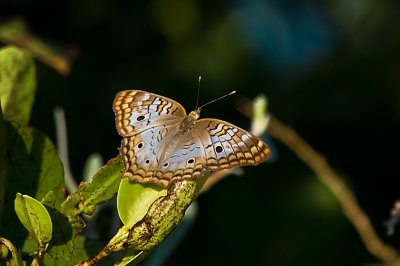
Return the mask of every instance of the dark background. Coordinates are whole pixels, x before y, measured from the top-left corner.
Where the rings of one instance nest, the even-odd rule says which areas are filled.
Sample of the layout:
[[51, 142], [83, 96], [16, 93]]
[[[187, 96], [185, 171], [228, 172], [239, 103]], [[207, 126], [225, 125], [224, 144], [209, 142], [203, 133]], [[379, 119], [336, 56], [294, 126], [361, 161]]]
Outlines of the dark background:
[[[237, 103], [244, 97], [251, 99], [262, 93], [268, 97], [270, 111], [295, 129], [316, 149], [321, 152], [349, 184], [383, 240], [396, 247], [400, 246], [399, 233], [388, 238], [383, 224], [394, 201], [398, 198], [400, 111], [400, 5], [398, 1], [373, 0], [367, 1], [298, 1], [282, 0], [220, 1], [179, 0], [131, 1], [92, 0], [55, 1], [1, 0], [0, 5], [0, 22], [18, 16], [24, 18], [32, 33], [74, 55], [71, 75], [64, 77], [42, 63], [37, 64], [38, 90], [31, 123], [55, 140], [53, 109], [61, 105], [66, 113], [71, 165], [74, 175], [80, 177], [85, 159], [93, 152], [98, 152], [107, 160], [116, 155], [120, 140], [115, 128], [111, 106], [115, 94], [122, 89], [143, 89], [175, 99], [189, 109], [195, 108], [198, 74], [203, 76], [200, 99], [203, 103], [235, 89], [238, 94], [203, 109], [202, 116], [224, 119], [245, 128], [249, 128], [249, 120], [237, 110]], [[377, 262], [366, 250], [352, 226], [342, 214], [340, 207], [329, 191], [319, 182], [311, 171], [280, 143], [272, 141], [275, 160], [257, 167], [246, 167], [244, 176], [227, 178], [199, 198], [199, 213], [195, 225], [169, 260], [167, 265], [360, 265]]]

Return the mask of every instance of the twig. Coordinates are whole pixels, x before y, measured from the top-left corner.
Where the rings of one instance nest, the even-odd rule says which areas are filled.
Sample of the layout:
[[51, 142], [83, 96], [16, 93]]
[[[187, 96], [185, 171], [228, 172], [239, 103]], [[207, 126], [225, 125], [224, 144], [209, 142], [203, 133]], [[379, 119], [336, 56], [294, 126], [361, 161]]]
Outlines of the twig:
[[63, 110], [60, 106], [54, 109], [54, 113], [56, 129], [57, 143], [57, 147], [58, 153], [63, 163], [65, 175], [65, 182], [68, 190], [72, 193], [78, 190], [78, 186], [73, 177], [69, 163], [68, 150], [67, 129], [65, 115]]
[[226, 170], [219, 171], [211, 174], [210, 175], [207, 180], [203, 186], [201, 190], [201, 193], [203, 193], [207, 191], [213, 186], [220, 181], [231, 174], [232, 172], [231, 168]]
[[386, 264], [395, 265], [399, 265], [398, 256], [394, 248], [383, 243], [375, 231], [368, 217], [360, 207], [354, 195], [339, 175], [335, 173], [333, 169], [329, 165], [323, 156], [317, 152], [303, 139], [292, 129], [282, 123], [276, 118], [271, 115], [267, 131], [269, 135], [277, 139], [283, 143], [290, 149], [307, 165], [314, 171], [317, 176], [333, 193], [341, 205], [345, 215], [353, 225], [361, 238], [368, 251], [382, 262]]

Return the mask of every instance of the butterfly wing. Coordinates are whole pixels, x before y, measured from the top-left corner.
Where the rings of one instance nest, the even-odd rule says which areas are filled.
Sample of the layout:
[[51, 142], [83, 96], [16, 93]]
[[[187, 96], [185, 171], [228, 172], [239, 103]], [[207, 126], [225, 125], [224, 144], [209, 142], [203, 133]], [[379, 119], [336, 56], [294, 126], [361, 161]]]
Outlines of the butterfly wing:
[[211, 171], [217, 171], [231, 168], [239, 166], [252, 165], [256, 165], [266, 160], [270, 157], [270, 150], [266, 144], [258, 137], [247, 131], [227, 122], [220, 120], [208, 118], [204, 119], [200, 119], [196, 124], [194, 130], [198, 131], [204, 150], [206, 160], [205, 167]]
[[113, 108], [116, 118], [116, 127], [119, 134], [124, 137], [134, 136], [134, 135], [153, 127], [155, 125], [166, 125], [178, 122], [186, 115], [185, 109], [177, 102], [166, 97], [140, 90], [126, 90], [118, 93], [115, 98], [113, 104]]
[[270, 151], [266, 144], [259, 138], [251, 133], [227, 122], [215, 119], [201, 119], [195, 124], [193, 128], [184, 135], [180, 135], [180, 139], [171, 137], [165, 142], [169, 145], [165, 147], [159, 146], [159, 152], [166, 155], [161, 157], [151, 171], [141, 170], [142, 176], [137, 176], [133, 179], [143, 182], [152, 182], [167, 186], [174, 180], [185, 179], [194, 179], [199, 177], [206, 172], [211, 172], [240, 166], [251, 165], [257, 165], [270, 157]]
[[166, 185], [158, 181], [159, 177], [154, 176], [160, 160], [166, 156], [164, 151], [168, 145], [168, 136], [174, 136], [186, 114], [185, 109], [177, 102], [166, 97], [140, 90], [126, 90], [118, 93], [115, 98], [113, 104], [113, 108], [116, 118], [116, 127], [120, 135], [124, 137], [121, 143], [120, 153], [124, 166], [125, 170], [122, 176], [139, 182], [152, 182]]
[[171, 152], [174, 153], [173, 144], [174, 140], [171, 136], [175, 136], [180, 124], [165, 124], [163, 125], [156, 125], [134, 136], [126, 137], [122, 139], [120, 151], [121, 156], [125, 169], [122, 177], [128, 178], [131, 181], [135, 181], [141, 183], [145, 183], [152, 182], [167, 187], [170, 180], [168, 171], [165, 171], [165, 167], [161, 168], [161, 166], [165, 165], [165, 158], [170, 156]]
[[121, 143], [120, 153], [124, 164], [125, 170], [122, 176], [141, 183], [153, 182], [166, 187], [174, 180], [183, 179], [193, 179], [202, 175], [206, 172], [215, 171], [246, 165], [257, 165], [270, 157], [270, 150], [262, 140], [250, 133], [232, 124], [216, 119], [201, 119], [188, 130], [183, 130], [180, 126], [186, 114], [185, 109], [177, 102], [166, 97], [139, 90], [127, 90], [117, 94], [112, 107], [116, 116], [116, 126], [120, 135], [124, 137]]
[[[167, 187], [173, 180], [180, 179], [193, 179], [199, 177], [202, 173], [206, 172], [205, 163], [204, 150], [199, 139], [189, 132], [177, 138], [178, 131], [178, 127], [171, 126], [169, 127], [157, 127], [146, 131], [133, 137], [124, 138], [120, 150], [125, 167], [125, 171], [122, 177], [126, 177], [130, 180], [142, 183], [152, 182]], [[145, 152], [141, 151], [142, 150], [147, 144], [147, 148]], [[157, 134], [160, 138], [155, 137]]]

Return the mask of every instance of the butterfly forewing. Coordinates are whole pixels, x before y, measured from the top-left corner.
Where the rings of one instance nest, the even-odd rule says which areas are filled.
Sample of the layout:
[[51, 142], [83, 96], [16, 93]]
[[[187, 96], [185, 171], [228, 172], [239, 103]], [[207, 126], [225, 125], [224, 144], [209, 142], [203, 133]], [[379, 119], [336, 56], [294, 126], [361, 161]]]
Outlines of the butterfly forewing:
[[132, 136], [140, 132], [157, 124], [168, 124], [179, 121], [181, 119], [186, 115], [186, 111], [180, 104], [173, 100], [159, 95], [139, 90], [126, 90], [118, 93], [115, 98], [112, 106], [116, 116], [116, 127], [119, 134], [124, 137]]

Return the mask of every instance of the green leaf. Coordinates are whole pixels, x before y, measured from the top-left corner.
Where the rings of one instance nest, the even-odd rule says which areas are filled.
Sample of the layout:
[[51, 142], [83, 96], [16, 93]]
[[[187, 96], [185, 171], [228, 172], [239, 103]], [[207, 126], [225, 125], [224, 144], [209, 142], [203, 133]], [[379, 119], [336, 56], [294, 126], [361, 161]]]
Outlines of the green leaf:
[[69, 222], [67, 225], [61, 216], [62, 215], [58, 215], [60, 223], [60, 235], [56, 239], [64, 240], [61, 236], [68, 235], [67, 241], [60, 243], [56, 246], [52, 246], [49, 252], [52, 256], [65, 260], [71, 258], [76, 247], [75, 244], [75, 238], [78, 237], [79, 232], [84, 228], [85, 224], [81, 218], [80, 214], [92, 215], [96, 209], [96, 205], [100, 204], [112, 198], [117, 191], [120, 180], [120, 176], [122, 168], [121, 161], [118, 156], [117, 158], [111, 159], [106, 165], [99, 169], [93, 178], [91, 183], [82, 182], [78, 191], [68, 196], [68, 198], [63, 202], [59, 211], [63, 216], [68, 217]]
[[[186, 210], [195, 199], [207, 179], [209, 175], [208, 173], [197, 179], [191, 180], [192, 179], [175, 181], [168, 189], [167, 195], [156, 200], [150, 207], [148, 212], [144, 218], [131, 229], [130, 233], [130, 240], [133, 246], [140, 250], [146, 250], [151, 249], [160, 244], [182, 219]], [[141, 239], [142, 236], [147, 236], [145, 240]], [[146, 232], [149, 230], [150, 234]]]
[[11, 123], [7, 121], [3, 121], [0, 125], [0, 144], [2, 145], [0, 151], [0, 188], [5, 192], [0, 194], [0, 213], [0, 235], [5, 236], [11, 239], [22, 239], [26, 237], [27, 233], [19, 221], [14, 209], [14, 199], [17, 192], [27, 195], [30, 195], [39, 200], [45, 197], [49, 191], [53, 191], [55, 199], [54, 207], [58, 209], [65, 197], [65, 192], [62, 163], [58, 156], [55, 148], [49, 138], [39, 131], [26, 126], [21, 126], [16, 123]]
[[15, 200], [15, 210], [19, 219], [26, 229], [35, 237], [38, 242], [40, 246], [43, 246], [51, 240], [52, 236], [52, 222], [49, 214], [45, 207], [41, 203], [35, 199], [31, 197], [17, 193]]
[[128, 179], [125, 178], [121, 180], [118, 192], [117, 201], [118, 214], [119, 214], [121, 220], [125, 226], [129, 228], [144, 217], [149, 209], [150, 205], [158, 198], [167, 194], [167, 189], [161, 187], [150, 183], [146, 184], [130, 183]]
[[[81, 217], [79, 216], [69, 219], [62, 214], [56, 207], [56, 198], [54, 192], [50, 190], [42, 200], [42, 202], [46, 207], [49, 213], [53, 223], [53, 234], [51, 244], [48, 249], [47, 252], [53, 259], [63, 261], [71, 261], [75, 248], [76, 238], [78, 234], [85, 225]], [[31, 249], [30, 253], [34, 252]]]
[[268, 101], [265, 95], [258, 95], [253, 101], [253, 106], [252, 104], [253, 109], [252, 130], [253, 133], [258, 136], [265, 132], [266, 129], [269, 121], [268, 117], [266, 115], [267, 113]]
[[31, 110], [33, 105], [36, 87], [35, 68], [34, 61], [28, 52], [12, 46], [8, 46], [0, 49], [0, 97], [4, 118], [10, 121], [16, 121], [22, 124], [27, 124], [31, 114]]
[[123, 167], [120, 158], [118, 157], [112, 159], [104, 166], [97, 171], [91, 183], [83, 182], [80, 185], [78, 191], [68, 196], [67, 200], [62, 204], [61, 209], [62, 213], [69, 217], [76, 216], [82, 214], [92, 215], [96, 209], [96, 205], [100, 204], [112, 198], [117, 191], [121, 179], [120, 177]]

